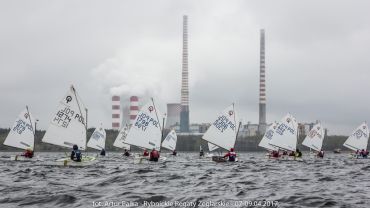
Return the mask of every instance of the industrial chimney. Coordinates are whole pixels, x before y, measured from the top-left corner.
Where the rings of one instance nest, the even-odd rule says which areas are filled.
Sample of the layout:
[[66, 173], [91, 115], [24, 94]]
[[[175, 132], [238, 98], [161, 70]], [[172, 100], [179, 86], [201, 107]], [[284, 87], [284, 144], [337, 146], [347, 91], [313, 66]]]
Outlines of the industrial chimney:
[[185, 14], [183, 17], [183, 39], [182, 60], [182, 77], [181, 98], [181, 103], [180, 124], [180, 131], [183, 132], [189, 132], [189, 97], [188, 76], [188, 40], [187, 23], [188, 18]]
[[260, 73], [259, 102], [259, 122], [258, 131], [260, 135], [263, 135], [266, 131], [267, 124], [266, 123], [266, 94], [265, 75], [265, 33], [264, 29], [261, 29], [260, 32]]

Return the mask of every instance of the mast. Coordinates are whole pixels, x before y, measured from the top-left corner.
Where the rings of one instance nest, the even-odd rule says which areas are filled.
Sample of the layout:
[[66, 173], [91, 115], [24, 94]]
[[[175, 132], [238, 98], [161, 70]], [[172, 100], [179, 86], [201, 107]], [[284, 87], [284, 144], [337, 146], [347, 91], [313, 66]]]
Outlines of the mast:
[[28, 107], [26, 104], [26, 108], [28, 116], [32, 130], [33, 136], [34, 136], [33, 145], [33, 153], [35, 149], [35, 133], [36, 131], [33, 126], [32, 123], [31, 117], [29, 111]]

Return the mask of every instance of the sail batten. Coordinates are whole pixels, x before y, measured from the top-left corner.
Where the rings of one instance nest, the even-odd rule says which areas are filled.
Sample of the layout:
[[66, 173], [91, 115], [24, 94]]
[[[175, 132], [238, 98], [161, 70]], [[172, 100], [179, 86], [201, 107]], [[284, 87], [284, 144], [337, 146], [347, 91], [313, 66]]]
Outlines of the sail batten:
[[237, 134], [238, 132], [238, 127], [236, 123], [237, 117], [236, 119], [236, 114], [234, 108], [234, 104], [232, 104], [232, 105], [228, 107], [221, 113], [220, 113], [216, 119], [209, 128], [202, 138], [207, 141], [217, 146], [227, 150], [230, 150], [230, 148], [234, 148]]
[[76, 145], [82, 150], [86, 150], [86, 113], [85, 108], [77, 95], [75, 90], [72, 85], [60, 102], [55, 112], [48, 128], [42, 140], [42, 142], [60, 146], [64, 147], [71, 148]]

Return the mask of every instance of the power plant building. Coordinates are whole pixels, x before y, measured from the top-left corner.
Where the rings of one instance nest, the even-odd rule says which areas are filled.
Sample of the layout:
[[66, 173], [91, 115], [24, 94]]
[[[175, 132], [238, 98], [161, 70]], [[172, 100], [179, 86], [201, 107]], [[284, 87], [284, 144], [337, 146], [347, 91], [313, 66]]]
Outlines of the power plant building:
[[178, 126], [180, 124], [180, 120], [181, 104], [177, 103], [169, 103], [171, 104], [167, 104], [167, 119], [165, 128], [169, 129], [175, 127], [173, 126]]

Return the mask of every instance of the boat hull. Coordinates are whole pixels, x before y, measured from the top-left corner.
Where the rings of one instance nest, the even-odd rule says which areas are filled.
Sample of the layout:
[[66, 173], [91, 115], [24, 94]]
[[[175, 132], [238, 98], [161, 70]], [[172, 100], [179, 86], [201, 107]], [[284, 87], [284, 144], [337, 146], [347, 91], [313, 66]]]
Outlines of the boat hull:
[[99, 161], [94, 157], [90, 156], [83, 156], [81, 160], [81, 162], [77, 162], [72, 160], [69, 158], [63, 158], [59, 159], [54, 162], [54, 165], [59, 166], [75, 166], [80, 167], [92, 165]]

